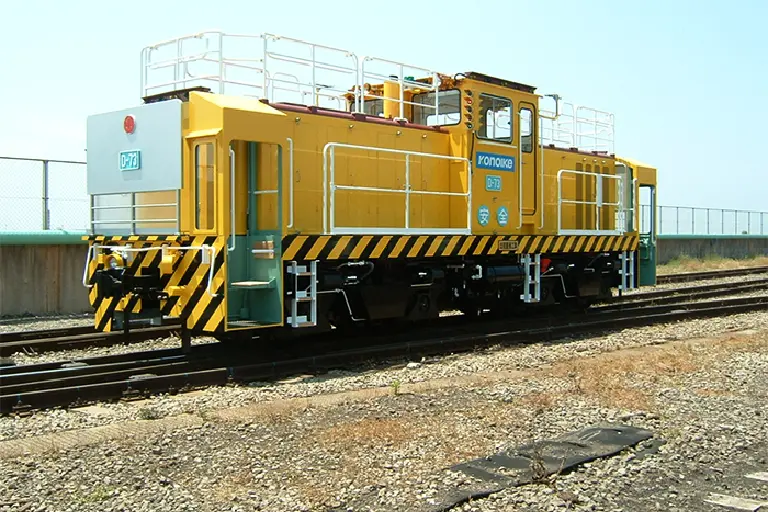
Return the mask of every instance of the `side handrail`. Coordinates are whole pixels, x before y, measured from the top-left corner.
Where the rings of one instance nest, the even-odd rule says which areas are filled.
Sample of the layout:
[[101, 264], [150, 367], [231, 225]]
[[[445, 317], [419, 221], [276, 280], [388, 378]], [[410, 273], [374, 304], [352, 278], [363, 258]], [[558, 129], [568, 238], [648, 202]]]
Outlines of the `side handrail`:
[[289, 144], [289, 222], [286, 228], [293, 228], [294, 222], [294, 147], [292, 138], [288, 137], [287, 140]]
[[555, 112], [551, 115], [546, 114], [539, 111], [539, 118], [540, 122], [538, 138], [541, 154], [540, 173], [540, 191], [541, 213], [539, 229], [543, 229], [545, 221], [545, 196], [544, 192], [545, 184], [545, 175], [544, 158], [545, 150], [543, 141], [544, 119], [549, 119], [555, 122], [560, 115], [560, 103], [561, 97], [557, 94], [545, 94], [544, 97], [551, 97], [555, 102]]
[[518, 205], [519, 213], [517, 229], [521, 229], [523, 222], [523, 177], [522, 154], [522, 110], [518, 110], [518, 162], [517, 166], [518, 176]]
[[230, 163], [230, 189], [231, 195], [230, 199], [231, 215], [231, 230], [232, 246], [227, 248], [229, 252], [234, 251], [236, 246], [236, 210], [235, 177], [235, 150], [231, 148], [229, 149]]
[[[583, 234], [606, 235], [621, 235], [625, 233], [624, 227], [619, 226], [612, 230], [600, 229], [600, 208], [604, 206], [615, 206], [622, 210], [623, 204], [623, 188], [624, 184], [621, 176], [568, 169], [560, 169], [557, 174], [557, 226], [558, 234]], [[587, 201], [567, 200], [562, 198], [562, 177], [564, 173], [591, 176], [596, 177], [595, 189], [596, 195], [596, 201]], [[564, 230], [562, 227], [562, 204], [571, 204], [594, 205], [596, 214], [596, 224], [595, 229], [570, 229]], [[602, 180], [607, 179], [618, 180], [619, 184], [618, 200], [615, 202], [604, 202], [602, 196]]]
[[[406, 183], [405, 190], [389, 189], [357, 186], [353, 189], [380, 192], [391, 192], [404, 193], [407, 197], [410, 192], [409, 173], [410, 156], [418, 156], [439, 159], [466, 162], [468, 175], [467, 193], [439, 192], [430, 192], [424, 191], [419, 193], [423, 194], [457, 196], [467, 197], [468, 202], [467, 209], [467, 230], [471, 232], [471, 224], [472, 168], [471, 161], [465, 157], [446, 155], [379, 147], [357, 145], [335, 142], [328, 142], [323, 149], [323, 234], [329, 234], [328, 227], [328, 201], [329, 189], [333, 190], [337, 187], [334, 181], [335, 177], [334, 148], [340, 148], [364, 150], [406, 155]], [[343, 185], [338, 188], [349, 188]]]
[[88, 268], [92, 259], [92, 255], [99, 246], [99, 244], [91, 244], [88, 248], [85, 265], [82, 277], [82, 282], [83, 286], [90, 289], [93, 285], [89, 285], [87, 281], [88, 275]]

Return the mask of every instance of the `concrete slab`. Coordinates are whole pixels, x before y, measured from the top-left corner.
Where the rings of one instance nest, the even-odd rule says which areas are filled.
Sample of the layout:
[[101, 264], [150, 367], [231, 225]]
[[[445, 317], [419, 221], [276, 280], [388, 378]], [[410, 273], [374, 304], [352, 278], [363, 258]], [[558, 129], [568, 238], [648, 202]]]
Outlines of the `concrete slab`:
[[768, 506], [768, 502], [748, 499], [719, 494], [710, 493], [709, 497], [703, 501], [733, 510], [749, 512], [759, 512], [763, 506]]

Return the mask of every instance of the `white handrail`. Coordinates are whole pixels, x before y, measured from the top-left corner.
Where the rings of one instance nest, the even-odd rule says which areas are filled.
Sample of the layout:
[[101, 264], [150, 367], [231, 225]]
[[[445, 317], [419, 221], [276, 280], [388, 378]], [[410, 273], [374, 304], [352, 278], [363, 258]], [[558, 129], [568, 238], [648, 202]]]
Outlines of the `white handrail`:
[[[568, 169], [559, 169], [557, 176], [557, 189], [558, 197], [557, 216], [558, 214], [557, 224], [558, 234], [563, 235], [623, 235], [626, 231], [621, 225], [612, 229], [600, 229], [599, 225], [600, 213], [600, 209], [604, 206], [616, 206], [621, 210], [623, 206], [623, 188], [624, 184], [622, 176], [597, 173], [586, 171], [580, 171]], [[595, 184], [596, 201], [589, 201], [565, 200], [562, 196], [562, 177], [565, 173], [589, 176], [595, 176]], [[596, 225], [595, 229], [562, 229], [562, 204], [570, 204], [595, 205]], [[602, 199], [602, 179], [607, 179], [618, 180], [619, 184], [618, 198], [618, 202], [604, 202]]]
[[631, 206], [630, 211], [632, 220], [631, 231], [633, 232], [639, 229], [639, 220], [637, 223], [635, 218], [636, 208], [635, 202], [639, 202], [639, 194], [636, 193], [638, 180], [635, 177], [632, 181], [632, 197], [634, 200]]
[[[439, 97], [432, 105], [405, 100], [404, 90], [415, 87], [427, 91], [439, 91], [442, 74], [426, 68], [371, 56], [360, 57], [348, 50], [268, 33], [253, 35], [211, 30], [164, 41], [145, 48], [141, 52], [141, 96], [186, 88], [197, 85], [209, 86], [215, 92], [223, 94], [230, 85], [246, 90], [241, 93], [273, 101], [285, 101], [275, 97], [275, 91], [286, 91], [299, 94], [301, 103], [318, 106], [327, 101], [338, 102], [338, 109], [345, 110], [348, 96], [353, 112], [364, 113], [366, 80], [397, 81], [399, 92], [376, 98], [390, 100], [399, 105], [399, 116], [403, 118], [405, 105], [417, 105], [434, 109], [435, 116], [440, 114]], [[280, 83], [291, 84], [291, 88], [279, 87]], [[173, 75], [163, 74], [170, 67]], [[416, 75], [413, 80], [407, 79], [411, 74]], [[421, 82], [425, 77], [431, 80]]]
[[[562, 104], [563, 112], [559, 112], [559, 101], [556, 101], [556, 108], [553, 116], [545, 114], [542, 110], [540, 117], [549, 121], [547, 130], [542, 130], [540, 138], [543, 145], [546, 138], [550, 143], [558, 147], [571, 148], [577, 148], [583, 151], [603, 151], [607, 153], [614, 153], [614, 114], [607, 112], [566, 102]], [[550, 135], [545, 136], [545, 131]]]
[[230, 200], [231, 214], [231, 228], [232, 246], [227, 248], [230, 253], [235, 250], [236, 244], [236, 210], [235, 177], [235, 172], [236, 168], [235, 163], [235, 151], [231, 147], [229, 151], [230, 161], [230, 188], [231, 196]]
[[293, 228], [294, 220], [294, 166], [293, 139], [289, 137], [286, 139], [289, 143], [289, 218], [289, 222], [286, 228]]
[[87, 277], [88, 267], [92, 259], [92, 255], [99, 246], [99, 244], [94, 243], [88, 247], [87, 255], [86, 256], [86, 261], [82, 277], [82, 282], [83, 286], [87, 288], [93, 287], [87, 283]]
[[[406, 195], [406, 217], [404, 229], [394, 229], [399, 233], [416, 232], [420, 233], [471, 234], [471, 204], [472, 187], [471, 162], [467, 157], [462, 157], [396, 149], [356, 145], [334, 142], [329, 142], [324, 146], [323, 153], [323, 230], [324, 234], [351, 234], [376, 231], [394, 231], [387, 228], [336, 228], [335, 223], [335, 213], [334, 202], [336, 189], [368, 191], [386, 193], [401, 193]], [[335, 148], [355, 149], [405, 155], [406, 175], [404, 189], [389, 189], [385, 188], [342, 185], [335, 185]], [[468, 202], [467, 209], [467, 228], [457, 228], [411, 229], [408, 222], [410, 194], [453, 196], [466, 197]], [[411, 156], [416, 156], [446, 160], [465, 162], [468, 174], [467, 187], [467, 192], [412, 191], [410, 185], [410, 160]], [[328, 224], [329, 208], [330, 210], [330, 231]], [[330, 194], [330, 209], [328, 198]]]
[[[545, 212], [545, 196], [544, 192], [545, 184], [545, 178], [544, 155], [545, 153], [543, 144], [539, 143], [540, 157], [540, 170], [539, 174], [540, 180], [540, 206], [541, 208], [539, 229], [543, 229], [544, 227], [545, 220], [544, 216]], [[540, 118], [540, 128], [539, 126], [540, 133], [543, 126], [542, 120]], [[533, 141], [534, 137], [532, 137], [532, 145]]]
[[545, 94], [544, 97], [551, 97], [555, 102], [555, 110], [553, 114], [549, 115], [539, 110], [539, 117], [540, 123], [538, 137], [539, 145], [541, 153], [540, 181], [541, 215], [539, 229], [543, 229], [545, 221], [545, 198], [544, 191], [545, 187], [544, 146], [543, 142], [544, 122], [545, 119], [556, 121], [560, 114], [560, 96], [557, 94]]
[[[522, 153], [522, 131], [521, 127], [522, 123], [522, 110], [518, 110], [518, 162], [517, 166], [518, 176], [518, 201], [519, 213], [517, 230], [521, 228], [523, 224], [523, 176]], [[512, 124], [511, 129], [514, 129], [514, 124]]]
[[[126, 225], [125, 230], [134, 236], [138, 232], [137, 225], [156, 224], [175, 224], [175, 234], [179, 234], [180, 218], [180, 209], [179, 190], [167, 190], [155, 191], [160, 193], [175, 192], [176, 196], [176, 203], [158, 203], [136, 204], [137, 195], [145, 194], [141, 192], [134, 192], [103, 194], [92, 194], [89, 209], [89, 232], [93, 232], [94, 226], [109, 225]], [[176, 208], [176, 218], [157, 218], [137, 219], [137, 213], [141, 210], [154, 208]], [[168, 229], [141, 228], [142, 234], [167, 234]], [[115, 213], [120, 210], [127, 210], [126, 215], [131, 218], [124, 219], [106, 218], [111, 213]], [[122, 198], [129, 200], [129, 204], [113, 204]], [[114, 203], [97, 205], [97, 201], [109, 203], [110, 201]]]

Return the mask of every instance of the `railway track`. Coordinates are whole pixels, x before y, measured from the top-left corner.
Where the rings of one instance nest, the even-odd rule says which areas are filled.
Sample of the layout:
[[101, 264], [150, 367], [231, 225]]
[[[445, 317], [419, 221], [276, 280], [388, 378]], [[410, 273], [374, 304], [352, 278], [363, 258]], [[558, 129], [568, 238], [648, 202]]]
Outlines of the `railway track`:
[[75, 349], [98, 346], [110, 346], [128, 343], [136, 343], [160, 337], [168, 337], [179, 328], [179, 324], [172, 324], [164, 326], [132, 329], [127, 335], [123, 331], [113, 332], [98, 332], [91, 326], [84, 326], [32, 331], [20, 331], [0, 334], [0, 357], [7, 357], [16, 352], [34, 351], [40, 353]]
[[172, 349], [106, 356], [75, 361], [0, 368], [0, 413], [21, 412], [37, 409], [73, 405], [89, 401], [126, 399], [158, 393], [175, 393], [200, 387], [280, 378], [301, 373], [314, 373], [375, 362], [381, 366], [385, 358], [410, 358], [470, 351], [495, 345], [540, 342], [578, 334], [595, 333], [693, 318], [706, 318], [768, 309], [768, 296], [724, 298], [702, 302], [694, 302], [684, 295], [666, 304], [653, 303], [659, 297], [620, 304], [622, 308], [598, 307], [577, 318], [537, 319], [513, 323], [508, 320], [460, 323], [448, 316], [443, 326], [420, 329], [395, 337], [391, 335], [368, 336], [365, 340], [371, 344], [359, 348], [359, 340], [347, 340], [336, 345], [312, 342], [294, 350], [294, 354], [264, 353], [265, 347], [245, 352], [234, 350], [226, 344], [195, 345], [189, 354]]
[[[166, 326], [134, 329], [126, 336], [123, 332], [104, 333], [94, 331], [92, 326], [71, 327], [55, 329], [13, 332], [0, 334], [0, 358], [6, 358], [17, 352], [51, 352], [98, 346], [103, 347], [129, 343], [137, 343], [160, 337], [168, 337], [179, 327], [178, 323]], [[680, 300], [681, 295], [685, 295], [692, 299], [704, 299], [718, 296], [720, 292], [728, 290], [732, 293], [753, 291], [764, 289], [768, 279], [764, 279], [741, 283], [723, 283], [649, 292], [643, 292], [614, 297], [600, 309], [627, 309], [625, 303], [633, 303], [654, 298], [656, 305]], [[768, 273], [768, 267], [754, 267], [750, 268], [720, 271], [686, 273], [658, 276], [658, 283], [675, 283], [763, 273]]]
[[684, 298], [688, 300], [702, 300], [720, 296], [724, 293], [731, 295], [763, 291], [768, 290], [768, 278], [736, 283], [720, 283], [683, 287], [647, 292], [642, 292], [619, 296], [615, 296], [603, 304], [594, 307], [604, 311], [610, 309], [625, 309], [635, 304], [657, 305], [678, 302]]
[[760, 267], [755, 267], [736, 269], [695, 272], [689, 272], [673, 274], [663, 274], [657, 276], [657, 284], [679, 283], [692, 281], [716, 279], [727, 277], [741, 276], [755, 274], [768, 273], [768, 266], [762, 266]]

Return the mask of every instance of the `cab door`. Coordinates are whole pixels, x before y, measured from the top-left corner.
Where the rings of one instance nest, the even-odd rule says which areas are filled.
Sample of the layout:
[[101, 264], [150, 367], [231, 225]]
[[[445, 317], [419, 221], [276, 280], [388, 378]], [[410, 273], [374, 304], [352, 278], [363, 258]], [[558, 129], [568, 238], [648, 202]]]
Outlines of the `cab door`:
[[536, 111], [534, 104], [527, 102], [519, 102], [518, 107], [518, 137], [517, 141], [522, 185], [522, 204], [523, 224], [535, 223], [535, 217], [540, 207], [540, 184], [536, 174], [538, 166], [537, 161], [538, 152], [535, 128]]
[[477, 127], [475, 133], [477, 140], [475, 148], [473, 169], [485, 184], [484, 190], [473, 189], [473, 206], [476, 211], [477, 232], [498, 232], [502, 233], [517, 229], [522, 222], [519, 212], [519, 174], [518, 170], [519, 150], [514, 137], [516, 121], [515, 108], [512, 100], [504, 96], [482, 92], [477, 97]]

